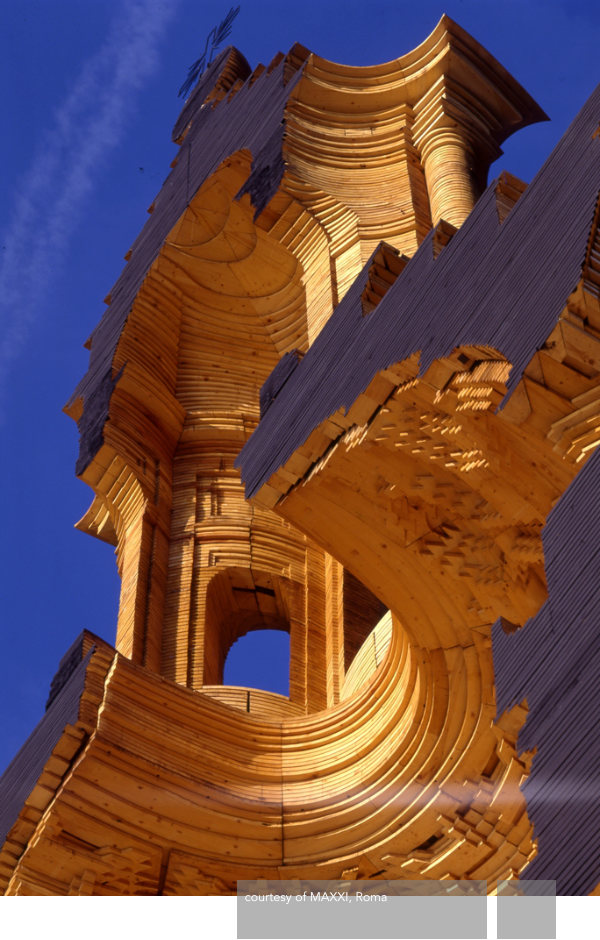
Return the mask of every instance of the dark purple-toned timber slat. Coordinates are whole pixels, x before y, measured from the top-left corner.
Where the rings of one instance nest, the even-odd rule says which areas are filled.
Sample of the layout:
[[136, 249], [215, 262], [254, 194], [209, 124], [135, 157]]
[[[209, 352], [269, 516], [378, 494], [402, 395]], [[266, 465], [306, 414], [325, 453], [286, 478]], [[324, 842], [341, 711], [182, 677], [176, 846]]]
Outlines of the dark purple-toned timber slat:
[[94, 651], [93, 646], [82, 659], [83, 633], [64, 656], [51, 686], [51, 698], [45, 714], [0, 778], [0, 847], [4, 844], [6, 837], [18, 817], [23, 805], [35, 786], [47, 762], [67, 725], [73, 725], [78, 721], [80, 700], [84, 689], [87, 665]]
[[498, 715], [526, 697], [530, 712], [518, 738], [519, 749], [537, 748], [530, 774], [523, 787], [540, 852], [525, 872], [528, 879], [556, 879], [559, 894], [587, 895], [600, 880], [600, 855], [591, 851], [600, 831], [600, 802], [597, 797], [597, 782], [600, 777], [600, 744], [598, 704], [600, 697], [600, 552], [597, 541], [600, 528], [600, 452], [595, 452], [549, 516], [543, 535], [549, 598], [540, 612], [515, 633], [506, 635], [498, 622], [493, 628], [493, 649], [496, 680]]
[[250, 497], [288, 460], [318, 425], [340, 408], [349, 409], [377, 372], [420, 351], [422, 373], [437, 358], [444, 357], [459, 345], [493, 346], [513, 364], [508, 384], [509, 392], [515, 389], [528, 362], [548, 337], [580, 276], [600, 188], [600, 138], [594, 134], [600, 120], [600, 86], [593, 94], [542, 168], [501, 225], [498, 218], [495, 195], [497, 182], [491, 183], [460, 230], [437, 258], [433, 259], [432, 232], [371, 314], [363, 318], [360, 297], [371, 260], [331, 317], [237, 459]]
[[[352, 405], [377, 372], [419, 351], [421, 371], [462, 344], [494, 347], [513, 364], [507, 392], [512, 393], [534, 353], [543, 346], [580, 278], [600, 188], [600, 86], [588, 101], [532, 183], [500, 226], [495, 205], [495, 183], [488, 188], [463, 226], [434, 261], [431, 234], [368, 318], [362, 316], [360, 297], [368, 264], [300, 363], [285, 382], [238, 459], [249, 496], [256, 492], [328, 416]], [[600, 831], [600, 802], [595, 794], [600, 766], [599, 702], [600, 694], [600, 552], [597, 545], [600, 528], [600, 452], [592, 457], [550, 514], [543, 536], [549, 597], [537, 616], [515, 633], [506, 634], [499, 621], [492, 632], [498, 715], [526, 698], [530, 711], [518, 741], [520, 749], [538, 748], [524, 789], [540, 852], [523, 874], [530, 879], [556, 879], [559, 894], [587, 895], [600, 880], [600, 853], [594, 850]]]
[[119, 377], [112, 374], [113, 357], [123, 328], [140, 287], [169, 232], [183, 213], [196, 192], [226, 158], [241, 150], [247, 150], [253, 157], [252, 170], [243, 192], [249, 192], [257, 215], [277, 191], [284, 171], [282, 149], [285, 105], [302, 72], [302, 67], [285, 83], [286, 58], [270, 71], [266, 70], [253, 81], [249, 78], [232, 98], [200, 108], [200, 96], [206, 97], [217, 83], [232, 51], [230, 47], [217, 58], [201, 81], [201, 90], [193, 93], [195, 108], [193, 120], [181, 146], [176, 163], [157, 197], [154, 210], [133, 245], [129, 261], [111, 292], [111, 303], [92, 335], [89, 367], [68, 404], [83, 400], [83, 412], [79, 421], [80, 451], [75, 472], [82, 474], [103, 443], [103, 428], [108, 416], [111, 394]]
[[260, 415], [262, 417], [297, 366], [302, 357], [302, 353], [296, 349], [285, 354], [279, 361], [277, 365], [263, 385], [260, 394]]

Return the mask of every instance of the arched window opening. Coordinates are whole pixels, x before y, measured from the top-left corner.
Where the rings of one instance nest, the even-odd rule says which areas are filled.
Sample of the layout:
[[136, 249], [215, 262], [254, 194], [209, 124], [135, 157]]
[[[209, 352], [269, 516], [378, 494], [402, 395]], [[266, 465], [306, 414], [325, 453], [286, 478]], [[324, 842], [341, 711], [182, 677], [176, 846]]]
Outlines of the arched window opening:
[[224, 667], [224, 684], [259, 689], [280, 694], [285, 696], [289, 696], [290, 634], [278, 629], [255, 629], [234, 641], [227, 655]]
[[[285, 579], [259, 570], [239, 567], [231, 567], [219, 571], [210, 581], [206, 595], [204, 643], [204, 685], [253, 685], [249, 683], [235, 682], [224, 677], [224, 664], [230, 649], [237, 640], [253, 633], [290, 633], [290, 619], [288, 607], [288, 586]], [[285, 682], [289, 684], [289, 641]], [[270, 646], [263, 651], [267, 663], [271, 658]]]

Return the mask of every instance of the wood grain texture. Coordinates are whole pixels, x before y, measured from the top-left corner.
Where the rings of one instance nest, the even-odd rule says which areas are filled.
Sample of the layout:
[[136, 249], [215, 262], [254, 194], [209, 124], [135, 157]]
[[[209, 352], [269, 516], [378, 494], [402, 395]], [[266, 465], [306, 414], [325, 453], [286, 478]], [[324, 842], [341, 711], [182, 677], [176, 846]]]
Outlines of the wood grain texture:
[[[600, 190], [600, 152], [596, 130], [600, 116], [600, 90], [596, 90], [528, 190], [506, 177], [490, 186], [458, 233], [447, 230], [441, 250], [433, 233], [366, 318], [363, 299], [371, 265], [367, 265], [262, 419], [240, 459], [249, 492], [324, 545], [394, 611], [414, 646], [469, 649], [475, 633], [494, 627], [494, 669], [499, 697], [496, 722], [510, 721], [514, 742], [528, 703], [532, 713], [518, 738], [518, 748], [536, 752], [531, 776], [523, 786], [540, 851], [526, 876], [556, 879], [560, 893], [587, 894], [598, 884], [598, 861], [585, 840], [599, 825], [594, 793], [599, 757], [594, 728], [598, 718], [595, 654], [597, 627], [597, 528], [594, 524], [598, 473], [599, 413], [598, 198]], [[334, 441], [325, 442], [322, 432], [334, 421], [340, 429]]]
[[[500, 615], [513, 628], [535, 615], [548, 596], [541, 531], [549, 512], [594, 448], [599, 382], [596, 241], [589, 242], [591, 180], [578, 193], [570, 253], [551, 283], [553, 304], [516, 342], [513, 306], [488, 330], [472, 331], [472, 321], [494, 290], [488, 274], [508, 238], [524, 266], [532, 251], [524, 185], [506, 174], [480, 198], [488, 168], [508, 133], [545, 115], [487, 51], [445, 16], [421, 46], [391, 63], [358, 69], [325, 61], [299, 46], [253, 71], [231, 47], [219, 56], [191, 95], [174, 130], [180, 154], [110, 296], [106, 314], [91, 338], [90, 367], [67, 408], [82, 432], [78, 471], [95, 496], [79, 527], [115, 545], [121, 586], [115, 650], [90, 637], [88, 659], [71, 663], [83, 690], [61, 735], [58, 678], [50, 711], [53, 743], [5, 842], [0, 868], [6, 894], [219, 894], [232, 892], [240, 878], [486, 878], [517, 877], [537, 852], [521, 784], [531, 768], [533, 740], [519, 753], [516, 740], [527, 713], [520, 697], [497, 715], [491, 627]], [[233, 641], [265, 625], [290, 633], [290, 697], [222, 684], [224, 662]], [[242, 462], [252, 501], [246, 501], [237, 458]], [[534, 288], [543, 305], [545, 282]]]

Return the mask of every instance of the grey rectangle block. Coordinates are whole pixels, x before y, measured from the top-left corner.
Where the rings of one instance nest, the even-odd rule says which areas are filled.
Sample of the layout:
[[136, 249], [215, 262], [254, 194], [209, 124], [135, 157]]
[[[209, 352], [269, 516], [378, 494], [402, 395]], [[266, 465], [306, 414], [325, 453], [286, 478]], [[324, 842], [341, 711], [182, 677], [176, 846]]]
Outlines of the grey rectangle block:
[[436, 940], [479, 940], [486, 937], [486, 882], [416, 881], [260, 882], [238, 882], [237, 919], [237, 937], [244, 940], [308, 940], [325, 937], [335, 940], [360, 940], [367, 937], [373, 940], [401, 940], [405, 938]]
[[546, 881], [520, 880], [503, 882], [498, 885], [497, 914], [497, 940], [554, 940], [556, 936], [556, 881]]

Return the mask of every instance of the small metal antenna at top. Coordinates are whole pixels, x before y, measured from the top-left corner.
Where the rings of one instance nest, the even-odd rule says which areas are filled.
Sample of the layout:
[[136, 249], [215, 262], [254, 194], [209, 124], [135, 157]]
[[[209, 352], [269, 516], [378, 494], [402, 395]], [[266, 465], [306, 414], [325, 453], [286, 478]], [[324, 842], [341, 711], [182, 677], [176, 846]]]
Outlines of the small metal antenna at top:
[[205, 48], [202, 56], [189, 67], [186, 79], [178, 92], [178, 97], [186, 98], [198, 79], [213, 60], [214, 55], [219, 47], [231, 33], [232, 25], [240, 10], [240, 5], [232, 7], [219, 25], [214, 27], [209, 33], [206, 39]]

